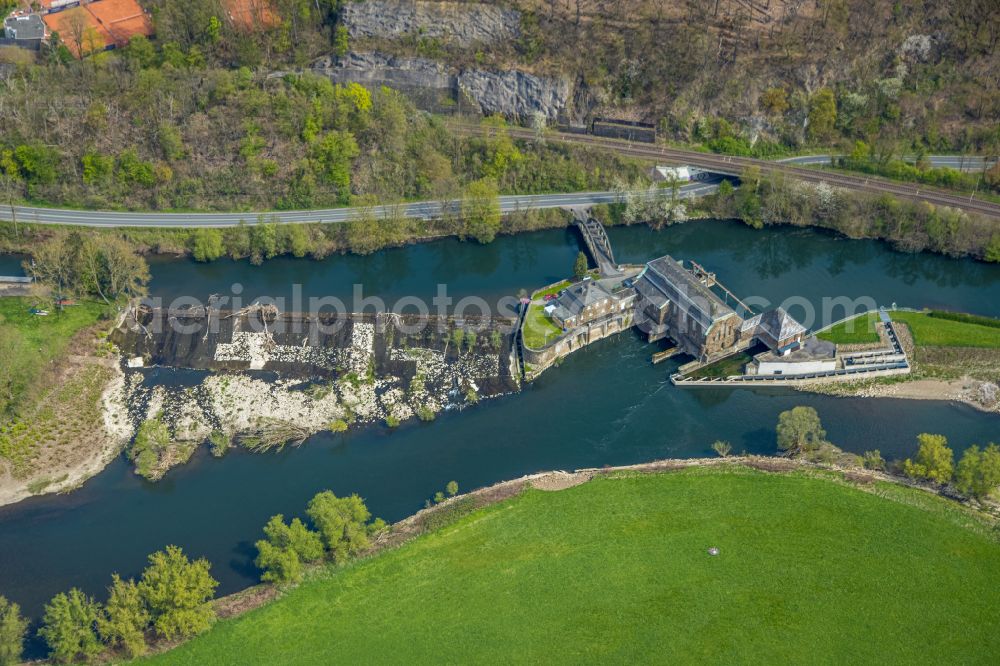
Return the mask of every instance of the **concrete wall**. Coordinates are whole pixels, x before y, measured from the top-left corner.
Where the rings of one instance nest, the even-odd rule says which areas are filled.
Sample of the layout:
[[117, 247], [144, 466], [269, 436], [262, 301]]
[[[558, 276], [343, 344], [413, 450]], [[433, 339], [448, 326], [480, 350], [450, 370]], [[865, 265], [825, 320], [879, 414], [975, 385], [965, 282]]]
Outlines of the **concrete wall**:
[[526, 367], [526, 379], [531, 380], [535, 378], [558, 361], [575, 351], [597, 341], [626, 330], [631, 327], [633, 310], [629, 309], [625, 312], [611, 315], [604, 319], [577, 328], [543, 348], [535, 350], [522, 345], [525, 364], [532, 367]]
[[819, 360], [814, 361], [789, 363], [783, 362], [760, 362], [756, 374], [760, 375], [791, 374], [807, 374], [821, 372], [827, 372], [835, 370], [837, 364], [835, 359]]

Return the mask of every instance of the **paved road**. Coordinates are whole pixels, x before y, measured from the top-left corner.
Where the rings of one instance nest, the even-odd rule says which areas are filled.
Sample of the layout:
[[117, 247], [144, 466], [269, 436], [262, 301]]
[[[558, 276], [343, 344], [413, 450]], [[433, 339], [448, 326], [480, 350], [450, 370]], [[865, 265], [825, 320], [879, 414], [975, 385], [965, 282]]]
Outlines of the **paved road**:
[[[964, 208], [997, 217], [997, 204], [972, 200], [961, 195], [910, 184], [896, 184], [872, 178], [839, 172], [818, 172], [800, 166], [830, 163], [830, 155], [799, 156], [773, 162], [682, 151], [664, 150], [649, 146], [603, 141], [595, 137], [578, 137], [570, 134], [562, 140], [599, 144], [629, 154], [645, 157], [663, 156], [690, 163], [708, 170], [738, 174], [744, 163], [754, 163], [770, 169], [782, 162], [799, 177], [811, 180], [825, 180], [842, 187], [857, 189], [888, 191], [900, 196]], [[83, 211], [23, 206], [15, 206], [14, 211], [18, 222], [33, 224], [50, 224], [95, 227], [158, 227], [162, 228], [231, 227], [241, 223], [256, 224], [261, 220], [288, 223], [342, 223], [353, 219], [360, 209], [345, 208], [254, 213], [154, 213]], [[549, 208], [579, 206], [615, 202], [619, 196], [613, 192], [582, 192], [574, 193], [539, 195], [514, 195], [501, 197], [501, 209], [505, 213], [531, 208]], [[453, 211], [457, 210], [457, 202], [426, 201], [401, 205], [406, 217], [428, 219], [437, 217], [446, 206]], [[984, 158], [976, 156], [931, 156], [931, 165], [976, 170], [982, 168]], [[684, 197], [700, 196], [715, 191], [718, 181], [717, 177], [711, 181], [686, 185], [680, 189]], [[12, 210], [8, 207], [0, 207], [0, 220], [12, 220]], [[375, 216], [383, 216], [390, 208], [378, 206], [373, 209]], [[476, 132], [480, 128], [466, 128]]]
[[[262, 219], [267, 222], [278, 221], [285, 223], [343, 223], [355, 218], [361, 209], [351, 208], [255, 213], [150, 213], [79, 211], [17, 206], [15, 210], [18, 222], [97, 227], [158, 227], [163, 228], [226, 227], [237, 226], [242, 220], [249, 224], [256, 224]], [[616, 202], [619, 197], [618, 193], [605, 191], [558, 194], [501, 196], [500, 201], [503, 214], [533, 208], [550, 208], [580, 206]], [[427, 219], [437, 217], [445, 206], [457, 211], [457, 202], [428, 201], [400, 205], [406, 217]], [[684, 198], [699, 196], [715, 191], [720, 179], [716, 178], [708, 181], [688, 184], [680, 187], [680, 193]], [[381, 216], [390, 211], [391, 207], [378, 206], [371, 209], [376, 216]], [[9, 207], [0, 207], [0, 219], [11, 220], [11, 214]]]

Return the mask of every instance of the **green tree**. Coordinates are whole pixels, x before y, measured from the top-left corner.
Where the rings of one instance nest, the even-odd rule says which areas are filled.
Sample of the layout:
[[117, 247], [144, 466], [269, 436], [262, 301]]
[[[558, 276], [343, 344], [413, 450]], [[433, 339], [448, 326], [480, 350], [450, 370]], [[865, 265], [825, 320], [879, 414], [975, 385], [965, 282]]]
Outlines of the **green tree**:
[[101, 612], [101, 605], [78, 589], [74, 588], [67, 593], [58, 593], [46, 606], [39, 635], [45, 640], [50, 649], [50, 658], [59, 663], [69, 663], [78, 659], [89, 660], [101, 652], [102, 647], [96, 632], [96, 625]]
[[964, 453], [958, 464], [955, 475], [955, 487], [965, 495], [978, 499], [982, 499], [990, 495], [1000, 487], [1000, 448], [995, 444], [991, 444], [980, 450], [979, 446], [970, 446]]
[[260, 265], [265, 259], [270, 259], [277, 255], [278, 251], [277, 236], [277, 228], [275, 224], [260, 222], [250, 227], [249, 236], [249, 250], [252, 264]]
[[810, 139], [817, 142], [826, 141], [832, 137], [837, 117], [836, 101], [833, 91], [828, 88], [820, 88], [811, 98], [809, 102], [808, 123], [808, 131]]
[[109, 180], [114, 170], [114, 161], [112, 157], [101, 154], [95, 151], [89, 151], [82, 156], [81, 161], [83, 182], [88, 185], [95, 185], [105, 183]]
[[17, 146], [14, 151], [14, 157], [19, 167], [22, 176], [30, 184], [49, 184], [55, 182], [58, 174], [58, 166], [62, 158], [57, 149], [51, 148], [40, 143], [34, 143]]
[[159, 124], [158, 131], [158, 140], [163, 158], [169, 161], [175, 161], [184, 157], [186, 153], [186, 149], [179, 129], [168, 121], [163, 121]]
[[97, 624], [98, 632], [104, 642], [110, 646], [122, 650], [131, 658], [139, 657], [147, 651], [145, 632], [150, 623], [150, 614], [143, 600], [136, 583], [132, 580], [123, 580], [115, 573], [112, 584], [108, 589], [108, 600], [105, 605], [104, 612], [98, 619]]
[[58, 233], [41, 243], [35, 245], [32, 249], [32, 262], [24, 262], [24, 268], [35, 280], [52, 288], [60, 295], [68, 291], [80, 292], [85, 290], [80, 277], [80, 252], [83, 241], [81, 235], [75, 232], [70, 234]]
[[150, 278], [148, 264], [129, 242], [121, 237], [116, 237], [91, 235], [84, 238], [79, 254], [80, 283], [86, 291], [100, 296], [105, 302], [110, 303], [122, 298], [131, 298], [144, 295]]
[[500, 182], [510, 169], [522, 161], [524, 158], [510, 136], [505, 119], [500, 114], [495, 114], [486, 118], [482, 122], [482, 127], [487, 131], [486, 146], [486, 153], [483, 166], [483, 173], [485, 177]]
[[372, 208], [373, 200], [368, 197], [360, 197], [359, 207], [348, 222], [344, 225], [345, 239], [348, 246], [352, 252], [362, 255], [370, 254], [385, 246], [382, 236], [381, 228]]
[[337, 189], [339, 200], [343, 203], [347, 203], [350, 195], [350, 177], [352, 161], [359, 155], [359, 147], [353, 135], [347, 131], [335, 131], [328, 133], [315, 143], [311, 149], [310, 154], [316, 164], [316, 169], [326, 182], [330, 183]]
[[337, 563], [346, 561], [369, 547], [367, 523], [371, 516], [363, 500], [356, 494], [340, 499], [330, 491], [324, 491], [315, 495], [308, 505], [307, 513], [321, 535], [328, 551]]
[[797, 406], [780, 414], [776, 430], [779, 449], [793, 454], [810, 452], [819, 449], [825, 442], [826, 432], [823, 428], [816, 410], [811, 407]]
[[201, 228], [194, 231], [191, 236], [191, 250], [193, 258], [197, 261], [202, 262], [214, 261], [225, 254], [225, 249], [223, 239], [223, 234], [220, 230], [216, 229]]
[[760, 98], [760, 107], [771, 115], [781, 115], [788, 110], [789, 106], [787, 91], [783, 88], [777, 87], [767, 89], [763, 92]]
[[494, 240], [501, 226], [501, 210], [498, 189], [495, 181], [484, 178], [470, 183], [466, 186], [461, 206], [461, 211], [463, 219], [463, 237], [471, 237], [484, 244]]
[[953, 452], [947, 445], [946, 436], [923, 433], [918, 436], [918, 450], [914, 459], [905, 459], [903, 467], [904, 473], [912, 478], [929, 480], [941, 484], [949, 482], [952, 478], [954, 466]]
[[222, 24], [218, 17], [214, 15], [209, 17], [206, 29], [206, 37], [209, 42], [213, 44], [218, 43], [221, 38], [221, 32]]
[[577, 256], [574, 265], [574, 276], [578, 279], [582, 279], [587, 273], [589, 267], [587, 257], [585, 253], [581, 251]]
[[712, 444], [713, 451], [723, 458], [727, 457], [731, 454], [732, 448], [731, 444], [726, 441], [718, 440]]
[[445, 489], [446, 493], [450, 496], [455, 496], [458, 492], [459, 488], [456, 481], [452, 480], [447, 483]]
[[118, 177], [121, 182], [127, 185], [137, 185], [147, 187], [151, 187], [157, 183], [153, 163], [138, 158], [138, 153], [133, 147], [121, 153], [118, 157]]
[[265, 540], [260, 540], [255, 543], [258, 553], [254, 564], [262, 571], [261, 580], [265, 582], [271, 582], [280, 584], [297, 582], [301, 580], [303, 573], [301, 560], [293, 550], [279, 547]]
[[272, 517], [264, 528], [265, 538], [256, 543], [259, 554], [255, 564], [264, 571], [261, 580], [282, 583], [300, 580], [302, 562], [315, 562], [323, 558], [324, 552], [323, 541], [318, 533], [308, 529], [304, 523], [298, 518], [293, 519], [290, 524], [285, 524], [283, 515], [279, 514]]
[[9, 601], [0, 594], [0, 666], [11, 666], [21, 663], [21, 659], [24, 638], [28, 628], [28, 621], [21, 616], [19, 605]]
[[886, 467], [886, 463], [879, 450], [875, 449], [876, 450], [866, 451], [862, 457], [862, 464], [866, 469], [879, 470], [884, 470]]
[[218, 583], [210, 574], [211, 565], [204, 558], [191, 562], [179, 547], [170, 545], [163, 551], [159, 551], [149, 556], [149, 565], [144, 571], [138, 585], [139, 593], [150, 611], [154, 628], [159, 635], [169, 640], [192, 636], [207, 630], [215, 618], [215, 612], [209, 601], [213, 596]]
[[338, 25], [334, 34], [334, 52], [336, 55], [341, 57], [347, 54], [349, 50], [349, 38], [347, 26], [342, 25]]
[[282, 228], [284, 233], [284, 245], [287, 251], [297, 258], [304, 258], [309, 251], [311, 246], [311, 242], [309, 234], [305, 226], [300, 224], [287, 224]]
[[988, 245], [985, 250], [984, 259], [989, 262], [1000, 263], [1000, 233], [995, 233], [992, 237]]
[[156, 65], [156, 53], [155, 48], [147, 37], [143, 35], [136, 35], [131, 38], [128, 45], [125, 50], [125, 57], [134, 62], [141, 68], [147, 68]]

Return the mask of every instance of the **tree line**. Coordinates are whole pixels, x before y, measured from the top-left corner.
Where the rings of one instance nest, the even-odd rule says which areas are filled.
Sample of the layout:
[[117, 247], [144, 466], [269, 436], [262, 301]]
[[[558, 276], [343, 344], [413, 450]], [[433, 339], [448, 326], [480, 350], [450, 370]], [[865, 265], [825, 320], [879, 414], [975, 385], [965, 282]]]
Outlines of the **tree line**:
[[909, 252], [930, 251], [953, 256], [967, 256], [991, 262], [1000, 262], [1000, 233], [992, 220], [956, 209], [935, 206], [929, 203], [904, 201], [888, 195], [845, 191], [822, 183], [810, 184], [779, 174], [762, 175], [757, 167], [750, 167], [741, 176], [741, 186], [737, 189], [727, 182], [721, 184], [717, 193], [711, 197], [709, 207], [719, 217], [740, 219], [750, 226], [760, 228], [767, 225], [788, 224], [796, 226], [815, 226], [833, 230], [852, 238], [876, 238], [888, 240], [898, 249]]
[[[149, 556], [148, 565], [136, 581], [113, 574], [104, 604], [76, 588], [58, 594], [46, 605], [38, 634], [49, 647], [49, 658], [56, 663], [90, 663], [143, 656], [156, 644], [190, 638], [206, 631], [217, 619], [212, 602], [218, 583], [210, 574], [211, 564], [203, 558], [192, 560], [173, 544]], [[384, 520], [373, 519], [363, 500], [356, 495], [341, 498], [326, 490], [315, 495], [305, 510], [315, 530], [296, 517], [288, 524], [280, 514], [272, 517], [264, 527], [264, 538], [256, 543], [258, 554], [256, 561], [263, 582], [287, 585], [302, 580], [304, 565], [324, 562], [341, 565], [371, 549], [371, 539], [389, 530]], [[30, 623], [21, 614], [19, 606], [0, 595], [0, 666], [19, 664]]]
[[811, 407], [799, 406], [781, 413], [776, 429], [778, 449], [788, 454], [822, 462], [831, 462], [840, 457], [849, 464], [879, 471], [892, 471], [918, 481], [926, 481], [942, 486], [948, 485], [965, 497], [979, 501], [994, 497], [1000, 488], [1000, 446], [991, 443], [983, 447], [975, 445], [966, 448], [956, 466], [954, 453], [948, 446], [947, 438], [943, 435], [924, 433], [918, 435], [916, 455], [905, 460], [886, 463], [879, 450], [867, 451], [860, 457], [844, 453], [828, 441], [818, 413]]

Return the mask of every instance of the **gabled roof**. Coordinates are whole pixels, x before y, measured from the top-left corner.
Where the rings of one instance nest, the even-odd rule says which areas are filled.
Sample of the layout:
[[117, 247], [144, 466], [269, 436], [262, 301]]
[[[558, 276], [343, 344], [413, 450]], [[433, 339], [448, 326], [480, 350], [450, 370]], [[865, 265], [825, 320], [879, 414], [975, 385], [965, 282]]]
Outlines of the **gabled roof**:
[[[666, 255], [647, 263], [646, 268], [637, 280], [636, 286], [642, 294], [661, 307], [668, 300], [692, 316], [706, 329], [715, 322], [736, 314], [717, 294], [704, 284], [678, 261]], [[655, 292], [663, 296], [658, 297]]]
[[612, 298], [612, 294], [598, 282], [593, 280], [584, 280], [565, 289], [555, 301], [556, 305], [571, 316], [578, 315], [585, 307], [596, 304], [607, 299]]

